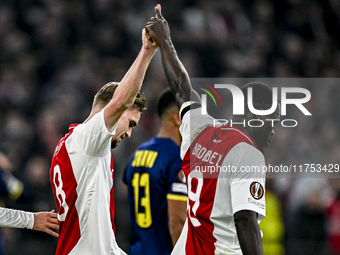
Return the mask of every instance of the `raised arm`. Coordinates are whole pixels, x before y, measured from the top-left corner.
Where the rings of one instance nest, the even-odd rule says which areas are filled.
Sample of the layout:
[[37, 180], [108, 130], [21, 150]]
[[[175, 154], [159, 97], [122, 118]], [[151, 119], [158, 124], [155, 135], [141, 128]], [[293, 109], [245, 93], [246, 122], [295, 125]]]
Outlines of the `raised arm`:
[[176, 51], [172, 43], [170, 34], [170, 30], [167, 21], [163, 17], [161, 13], [161, 6], [158, 4], [155, 8], [156, 17], [152, 17], [147, 24], [146, 29], [147, 33], [152, 39], [159, 47], [161, 53], [161, 57], [164, 70], [166, 77], [170, 87], [176, 98], [177, 104], [180, 108], [182, 104], [187, 101], [195, 101], [200, 103], [200, 98], [196, 91], [192, 89], [190, 78], [185, 68], [182, 63], [179, 59]]
[[136, 59], [130, 68], [121, 81], [112, 99], [105, 108], [104, 113], [105, 123], [108, 130], [112, 130], [113, 127], [123, 114], [129, 107], [133, 105], [135, 98], [141, 87], [145, 76], [146, 71], [153, 56], [156, 52], [158, 47], [155, 43], [151, 41], [149, 36], [146, 33], [145, 29], [143, 29], [142, 34], [142, 39], [143, 45]]

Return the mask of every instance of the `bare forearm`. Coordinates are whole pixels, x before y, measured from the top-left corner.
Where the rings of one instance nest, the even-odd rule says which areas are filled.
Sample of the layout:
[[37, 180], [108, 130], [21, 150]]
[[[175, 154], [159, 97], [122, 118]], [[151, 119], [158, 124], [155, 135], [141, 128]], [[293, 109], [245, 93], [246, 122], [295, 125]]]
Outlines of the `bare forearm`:
[[200, 102], [200, 99], [198, 95], [192, 88], [189, 76], [185, 68], [182, 63], [179, 59], [177, 55], [176, 51], [171, 41], [172, 40], [165, 40], [160, 46], [162, 62], [165, 74], [170, 87], [176, 97], [177, 103], [179, 107], [185, 102], [191, 100], [195, 101]]
[[200, 98], [196, 91], [192, 89], [189, 76], [185, 68], [179, 59], [176, 52], [171, 40], [170, 31], [167, 21], [163, 17], [161, 13], [161, 6], [158, 4], [155, 8], [155, 18], [151, 18], [146, 27], [148, 33], [153, 40], [159, 46], [161, 53], [162, 62], [165, 74], [170, 87], [176, 98], [177, 104], [180, 108], [184, 102], [189, 101], [193, 101], [200, 102]]
[[168, 199], [167, 201], [168, 205], [169, 225], [169, 229], [173, 245], [175, 245], [181, 233], [184, 224], [186, 219], [186, 202], [184, 201], [180, 201]]
[[150, 40], [149, 35], [148, 37], [144, 28], [142, 34], [142, 40], [143, 46], [136, 59], [121, 81], [114, 94], [110, 102], [105, 106], [104, 113], [105, 125], [110, 132], [114, 126], [123, 114], [129, 107], [133, 105], [136, 97], [142, 85], [145, 75], [146, 71], [153, 56], [157, 50], [158, 46]]
[[237, 234], [243, 255], [263, 255], [262, 241], [260, 229], [256, 219], [255, 212], [239, 212], [235, 214], [235, 222]]
[[237, 232], [240, 244], [243, 255], [263, 255], [262, 244], [261, 238], [259, 230], [255, 232], [254, 230], [251, 234], [249, 228], [245, 230], [246, 226], [243, 227], [242, 230], [238, 230]]
[[184, 223], [170, 223], [169, 226], [170, 235], [172, 240], [173, 246], [175, 245], [181, 233], [183, 226]]
[[145, 76], [146, 71], [154, 54], [155, 54], [156, 50], [147, 50], [142, 48], [136, 59], [130, 68], [121, 81], [120, 85], [117, 89], [115, 94], [117, 99], [122, 101], [120, 103], [127, 108], [131, 106], [134, 102], [136, 94], [137, 94], [141, 87]]

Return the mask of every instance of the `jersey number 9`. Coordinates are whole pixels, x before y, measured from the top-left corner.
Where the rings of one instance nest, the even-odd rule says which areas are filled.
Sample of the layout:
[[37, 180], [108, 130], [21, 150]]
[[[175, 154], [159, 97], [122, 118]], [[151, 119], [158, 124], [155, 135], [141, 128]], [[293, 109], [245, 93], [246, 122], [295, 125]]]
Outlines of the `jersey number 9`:
[[[188, 194], [189, 202], [188, 200], [189, 205], [192, 205], [192, 206], [189, 207], [189, 218], [193, 226], [196, 227], [200, 226], [201, 224], [197, 218], [196, 216], [197, 210], [200, 204], [200, 197], [202, 189], [203, 183], [203, 175], [201, 172], [197, 171], [193, 171], [189, 174], [188, 179]], [[197, 186], [195, 190], [193, 186]], [[193, 201], [193, 205], [192, 204]]]

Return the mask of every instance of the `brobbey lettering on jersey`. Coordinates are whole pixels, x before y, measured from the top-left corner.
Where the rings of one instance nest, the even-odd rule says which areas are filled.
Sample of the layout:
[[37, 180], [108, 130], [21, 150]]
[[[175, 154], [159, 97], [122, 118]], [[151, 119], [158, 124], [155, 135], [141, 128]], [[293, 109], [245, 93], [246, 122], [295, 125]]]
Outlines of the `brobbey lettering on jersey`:
[[213, 165], [218, 165], [223, 156], [222, 154], [209, 150], [198, 143], [196, 143], [194, 148], [192, 152], [192, 155], [194, 155], [198, 158], [203, 160], [201, 161], [207, 162]]
[[[196, 215], [197, 210], [200, 204], [200, 197], [203, 185], [203, 173], [197, 170], [190, 171], [188, 178], [188, 193], [189, 203], [194, 203], [189, 206], [193, 209], [189, 210], [189, 218], [193, 226], [196, 227], [200, 226], [201, 224], [197, 218]], [[209, 150], [205, 147], [198, 143], [196, 143], [192, 151], [192, 155], [196, 156], [199, 159], [210, 164], [218, 166], [223, 156], [223, 155], [219, 153], [212, 150]], [[220, 142], [219, 140], [215, 142]]]

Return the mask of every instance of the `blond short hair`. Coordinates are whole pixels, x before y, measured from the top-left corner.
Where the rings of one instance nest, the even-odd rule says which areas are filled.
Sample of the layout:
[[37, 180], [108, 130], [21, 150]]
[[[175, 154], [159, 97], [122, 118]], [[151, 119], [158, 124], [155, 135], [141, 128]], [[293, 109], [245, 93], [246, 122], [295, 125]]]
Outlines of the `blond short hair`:
[[[118, 82], [110, 82], [106, 84], [96, 93], [96, 94], [94, 98], [93, 106], [99, 105], [103, 108], [109, 103], [113, 96], [116, 90], [120, 83]], [[140, 92], [138, 92], [136, 96], [135, 100], [132, 106], [132, 107], [136, 107], [141, 113], [145, 111], [146, 109], [147, 104], [145, 95]]]

